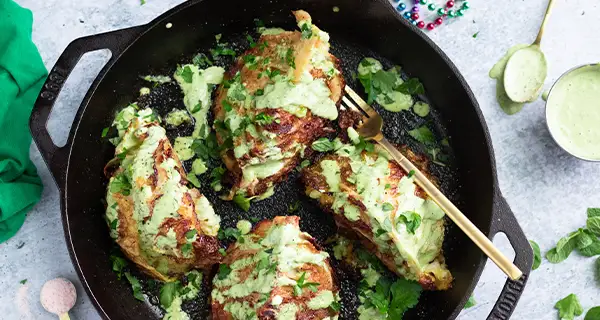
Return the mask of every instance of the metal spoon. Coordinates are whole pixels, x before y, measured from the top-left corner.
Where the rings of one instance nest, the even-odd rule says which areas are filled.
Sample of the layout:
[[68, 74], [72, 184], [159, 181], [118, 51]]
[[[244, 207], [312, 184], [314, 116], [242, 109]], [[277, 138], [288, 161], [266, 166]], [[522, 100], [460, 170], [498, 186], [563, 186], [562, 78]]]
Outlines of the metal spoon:
[[530, 102], [536, 100], [540, 93], [547, 75], [547, 64], [545, 56], [540, 47], [541, 42], [545, 26], [549, 18], [552, 7], [553, 9], [554, 0], [550, 0], [542, 23], [535, 41], [531, 45], [521, 49], [514, 53], [507, 62], [504, 72], [504, 81], [505, 91], [510, 100], [519, 103]]
[[43, 307], [49, 312], [55, 314], [59, 317], [59, 320], [69, 320], [68, 311], [72, 309], [75, 304], [77, 295], [74, 285], [68, 280], [64, 278], [57, 278], [48, 281], [44, 284], [40, 292], [40, 300]]

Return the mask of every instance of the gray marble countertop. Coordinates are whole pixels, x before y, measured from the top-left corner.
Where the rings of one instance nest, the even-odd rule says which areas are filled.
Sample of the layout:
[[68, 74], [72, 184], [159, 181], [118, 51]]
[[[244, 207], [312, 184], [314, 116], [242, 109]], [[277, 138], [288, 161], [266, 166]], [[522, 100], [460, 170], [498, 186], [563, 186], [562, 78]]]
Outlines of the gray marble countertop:
[[[600, 164], [577, 160], [559, 149], [550, 137], [545, 125], [543, 100], [528, 105], [518, 115], [506, 116], [495, 102], [495, 84], [487, 75], [489, 70], [511, 45], [533, 42], [548, 1], [530, 1], [473, 1], [467, 15], [429, 34], [458, 67], [476, 95], [490, 130], [496, 157], [501, 190], [529, 238], [537, 241], [544, 252], [553, 247], [559, 238], [585, 224], [586, 207], [600, 206]], [[46, 280], [59, 276], [67, 277], [76, 284], [79, 296], [76, 306], [71, 314], [73, 319], [95, 319], [99, 317], [78, 280], [67, 251], [61, 223], [57, 189], [36, 148], [31, 146], [31, 155], [46, 186], [41, 201], [29, 214], [24, 226], [14, 238], [0, 245], [0, 319], [55, 319], [41, 308], [38, 297], [41, 286]], [[145, 23], [178, 4], [182, 0], [148, 0], [147, 4], [140, 6], [139, 0], [44, 0], [16, 0], [19, 4], [32, 10], [34, 15], [33, 40], [38, 46], [46, 66], [49, 70], [69, 42], [79, 37]], [[549, 64], [548, 87], [566, 70], [579, 64], [597, 61], [600, 56], [600, 6], [598, 2], [587, 0], [564, 0], [557, 3], [542, 45]], [[544, 261], [539, 269], [533, 272], [513, 318], [518, 319], [557, 319], [554, 303], [572, 292], [577, 294], [585, 310], [600, 304], [600, 286], [594, 279], [593, 259], [574, 255], [556, 266]], [[61, 95], [49, 123], [49, 129], [57, 143], [64, 143], [77, 107], [108, 54], [97, 51], [84, 58], [73, 73]], [[506, 278], [496, 266], [488, 263], [474, 294], [478, 305], [461, 313], [460, 320], [484, 319], [492, 307]], [[506, 238], [500, 234], [493, 240], [508, 256], [515, 256]], [[25, 286], [18, 282], [27, 279]]]

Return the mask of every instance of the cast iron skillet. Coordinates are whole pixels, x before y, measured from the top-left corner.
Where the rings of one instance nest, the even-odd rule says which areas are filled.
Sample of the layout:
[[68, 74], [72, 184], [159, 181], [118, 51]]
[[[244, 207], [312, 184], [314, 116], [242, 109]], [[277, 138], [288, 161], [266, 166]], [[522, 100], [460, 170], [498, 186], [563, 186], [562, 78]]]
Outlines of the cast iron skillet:
[[[169, 11], [146, 25], [77, 39], [68, 46], [53, 68], [38, 98], [30, 120], [32, 135], [59, 188], [64, 230], [70, 254], [83, 285], [101, 316], [108, 319], [158, 319], [156, 307], [135, 300], [127, 283], [116, 279], [109, 262], [109, 254], [113, 245], [103, 219], [104, 207], [100, 201], [105, 195], [106, 180], [103, 174], [103, 166], [113, 155], [114, 149], [99, 137], [102, 129], [109, 125], [116, 111], [136, 99], [140, 75], [182, 62], [196, 52], [208, 50], [214, 43], [214, 35], [220, 33], [232, 41], [254, 27], [253, 18], [260, 18], [269, 25], [293, 29], [292, 9], [308, 10], [317, 25], [331, 34], [333, 53], [342, 59], [347, 80], [356, 89], [360, 89], [349, 74], [364, 55], [374, 55], [403, 67], [406, 74], [418, 77], [426, 87], [426, 99], [435, 111], [431, 125], [438, 136], [449, 136], [454, 165], [433, 172], [443, 181], [442, 187], [477, 226], [491, 238], [498, 232], [505, 232], [516, 253], [515, 264], [525, 273], [519, 281], [507, 281], [488, 319], [508, 319], [513, 311], [527, 281], [532, 262], [532, 249], [498, 188], [493, 152], [486, 125], [470, 89], [454, 66], [436, 45], [398, 15], [386, 0], [301, 0], [241, 1], [198, 0], [187, 2]], [[453, 289], [443, 292], [427, 292], [421, 298], [419, 305], [405, 315], [405, 319], [453, 319], [458, 315], [480, 277], [486, 258], [457, 228], [449, 227], [444, 248], [449, 267], [455, 278]], [[83, 54], [97, 49], [110, 49], [112, 57], [93, 83], [78, 111], [66, 145], [57, 148], [46, 130], [47, 119], [64, 82]], [[274, 197], [254, 205], [250, 214], [244, 214], [229, 203], [217, 201], [214, 192], [203, 189], [223, 219], [223, 226], [232, 226], [240, 217], [257, 216], [267, 218], [286, 213], [287, 204], [302, 198], [302, 229], [312, 234], [320, 242], [335, 232], [331, 219], [301, 195], [302, 189], [293, 178], [278, 188]], [[393, 115], [385, 114], [387, 126], [386, 134], [397, 143], [410, 143], [404, 130], [422, 124], [423, 120], [401, 113]], [[161, 112], [176, 105], [178, 100], [167, 94], [150, 103]], [[207, 314], [206, 301], [200, 301], [194, 308], [193, 316], [204, 319]], [[343, 292], [353, 291], [353, 280], [341, 278]], [[351, 296], [343, 298], [347, 309], [351, 309], [356, 302]], [[354, 318], [356, 313], [345, 309], [344, 317]], [[332, 6], [340, 7], [339, 13], [332, 13]], [[164, 28], [167, 22], [173, 23], [173, 29]]]

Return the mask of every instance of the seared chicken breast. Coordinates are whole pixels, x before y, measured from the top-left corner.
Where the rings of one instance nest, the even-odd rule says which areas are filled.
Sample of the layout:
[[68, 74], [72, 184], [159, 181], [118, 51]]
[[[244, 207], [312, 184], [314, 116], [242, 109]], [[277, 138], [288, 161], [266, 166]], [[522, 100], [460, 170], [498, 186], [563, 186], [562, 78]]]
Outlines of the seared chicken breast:
[[281, 216], [269, 221], [261, 221], [250, 234], [241, 237], [227, 251], [225, 257], [213, 282], [212, 299], [212, 319], [234, 319], [238, 320], [255, 319], [337, 319], [339, 311], [339, 296], [327, 253], [318, 250], [313, 243], [313, 238], [308, 234], [300, 231], [298, 216]]
[[294, 13], [301, 31], [287, 31], [280, 29], [264, 29], [261, 36], [225, 75], [225, 81], [218, 90], [214, 105], [215, 121], [214, 125], [219, 143], [226, 148], [222, 158], [234, 181], [230, 198], [237, 194], [249, 197], [272, 195], [274, 185], [287, 177], [288, 173], [295, 168], [306, 147], [329, 130], [330, 121], [336, 120], [344, 82], [337, 59], [329, 53], [329, 35], [313, 25], [309, 14], [301, 10]]
[[140, 267], [144, 272], [161, 281], [167, 281], [194, 268], [206, 268], [220, 261], [218, 241], [216, 237], [219, 227], [220, 218], [215, 213], [210, 203], [197, 189], [188, 188], [185, 172], [166, 135], [165, 129], [161, 127], [151, 109], [139, 110], [135, 104], [121, 111], [117, 116], [114, 123], [119, 132], [119, 136], [111, 141], [117, 145], [114, 158], [104, 171], [110, 177], [106, 198], [107, 205], [106, 219], [111, 229], [111, 235], [119, 245], [126, 256]]
[[445, 290], [451, 286], [452, 276], [446, 266], [442, 252], [442, 246], [445, 230], [444, 213], [414, 182], [414, 178], [390, 158], [389, 154], [378, 146], [366, 152], [360, 143], [355, 145], [345, 144], [336, 139], [334, 142], [336, 151], [324, 157], [313, 165], [304, 169], [302, 173], [307, 195], [318, 200], [322, 208], [333, 215], [338, 225], [354, 231], [361, 239], [366, 248], [375, 253], [390, 270], [410, 280], [418, 281], [425, 290]]

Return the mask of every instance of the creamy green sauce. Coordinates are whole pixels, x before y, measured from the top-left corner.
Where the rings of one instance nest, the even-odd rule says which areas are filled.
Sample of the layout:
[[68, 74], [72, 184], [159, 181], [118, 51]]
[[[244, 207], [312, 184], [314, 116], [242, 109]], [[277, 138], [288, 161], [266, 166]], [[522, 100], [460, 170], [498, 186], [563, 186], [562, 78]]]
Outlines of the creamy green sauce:
[[295, 320], [296, 318], [296, 313], [299, 311], [298, 306], [292, 303], [288, 303], [281, 306], [277, 315], [276, 319], [279, 320]]
[[267, 85], [264, 90], [264, 95], [256, 97], [256, 108], [261, 109], [267, 108], [282, 109], [301, 118], [305, 115], [303, 108], [309, 108], [314, 115], [331, 120], [335, 120], [338, 115], [336, 104], [330, 98], [331, 93], [323, 79], [314, 79], [310, 81], [295, 84], [282, 77], [279, 77], [275, 83]]
[[193, 158], [195, 154], [193, 150], [192, 149], [192, 144], [195, 138], [191, 137], [177, 137], [174, 144], [173, 148], [176, 153], [181, 161], [185, 161], [189, 160]]
[[192, 120], [188, 114], [187, 111], [183, 110], [174, 109], [168, 113], [165, 118], [165, 122], [170, 125], [175, 127], [180, 125], [184, 123], [190, 123]]
[[243, 179], [248, 182], [269, 177], [275, 174], [281, 170], [284, 166], [284, 161], [268, 161], [262, 164], [250, 165], [243, 168]]
[[510, 48], [507, 52], [492, 68], [489, 73], [490, 78], [496, 79], [496, 98], [500, 106], [505, 113], [509, 114], [514, 114], [518, 112], [523, 108], [524, 104], [512, 101], [507, 95], [505, 90], [504, 83], [504, 71], [506, 67], [507, 63], [512, 55], [519, 50], [528, 46], [527, 44], [519, 44]]
[[333, 160], [324, 160], [320, 163], [322, 172], [325, 177], [326, 181], [329, 186], [329, 190], [332, 192], [339, 192], [340, 190], [339, 185], [341, 181], [340, 169], [338, 163]]
[[326, 308], [330, 306], [335, 300], [335, 298], [333, 292], [329, 290], [324, 290], [320, 292], [319, 293], [319, 294], [307, 302], [307, 307], [312, 310], [316, 310]]
[[539, 95], [547, 74], [547, 65], [545, 57], [538, 45], [532, 45], [517, 51], [509, 58], [504, 71], [504, 84], [507, 95], [512, 101], [521, 103], [535, 100]]
[[600, 160], [600, 65], [590, 65], [573, 70], [559, 79], [550, 92], [546, 106], [546, 111], [549, 130], [558, 144], [570, 153], [582, 158], [592, 160]]
[[221, 83], [223, 79], [224, 69], [220, 67], [210, 67], [204, 70], [199, 69], [198, 67], [192, 64], [182, 65], [181, 70], [191, 70], [191, 82], [187, 82], [183, 75], [177, 72], [173, 75], [179, 85], [184, 95], [184, 103], [187, 109], [195, 120], [195, 127], [192, 136], [195, 138], [205, 138], [210, 131], [210, 127], [208, 126], [207, 115], [212, 103], [211, 100], [212, 85], [216, 85]]

